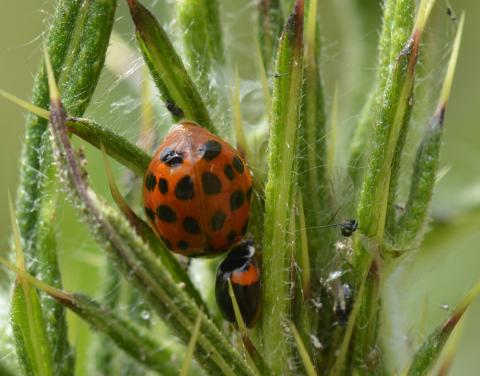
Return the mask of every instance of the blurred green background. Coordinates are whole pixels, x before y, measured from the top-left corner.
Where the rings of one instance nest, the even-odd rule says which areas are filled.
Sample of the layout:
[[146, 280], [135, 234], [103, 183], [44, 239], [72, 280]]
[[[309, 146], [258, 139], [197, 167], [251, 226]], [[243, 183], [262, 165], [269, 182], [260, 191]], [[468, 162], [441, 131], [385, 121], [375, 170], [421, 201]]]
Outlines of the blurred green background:
[[[445, 142], [442, 152], [442, 171], [446, 172], [438, 184], [432, 208], [436, 221], [421, 250], [385, 281], [386, 320], [382, 332], [385, 343], [391, 348], [414, 346], [421, 338], [421, 333], [430, 329], [440, 322], [480, 276], [480, 125], [480, 74], [480, 1], [464, 0], [450, 0], [449, 4], [459, 18], [462, 11], [466, 11], [466, 25], [451, 98], [447, 112]], [[323, 34], [323, 68], [326, 75], [327, 97], [331, 101], [335, 85], [339, 86], [340, 146], [355, 124], [375, 71], [375, 45], [380, 23], [380, 1], [368, 0], [319, 0]], [[42, 37], [52, 13], [54, 1], [40, 0], [3, 2], [0, 14], [0, 88], [23, 98], [28, 99], [41, 52]], [[85, 292], [101, 298], [103, 258], [69, 205], [61, 204], [58, 214], [59, 249], [66, 288]], [[454, 22], [446, 15], [447, 1], [437, 0], [431, 24], [428, 28], [424, 45], [425, 56], [420, 67], [423, 76], [418, 84], [417, 102], [427, 104], [427, 110], [417, 112], [413, 135], [420, 132], [435, 103], [454, 32]], [[25, 112], [0, 97], [0, 119], [2, 134], [0, 140], [0, 254], [4, 254], [9, 245], [8, 191], [15, 195], [19, 172], [19, 156], [24, 133]], [[138, 94], [125, 81], [125, 77], [105, 71], [88, 114], [104, 124], [111, 124], [134, 141], [138, 124]], [[243, 80], [257, 79], [251, 54], [251, 40], [255, 22], [252, 18], [254, 8], [253, 1], [244, 0], [232, 2], [225, 0], [222, 5], [226, 14], [224, 22], [230, 59], [238, 64]], [[469, 312], [451, 375], [476, 375], [480, 366], [480, 301], [476, 301]], [[100, 154], [86, 146], [89, 169], [96, 189], [108, 198]], [[124, 2], [120, 1], [115, 30], [126, 40], [131, 42], [131, 25]], [[70, 336], [73, 342], [82, 348], [89, 342], [89, 331], [73, 317]], [[161, 1], [146, 1], [163, 20], [169, 19], [169, 4], [165, 8]], [[0, 330], [6, 327], [7, 299], [3, 288], [0, 300]], [[82, 350], [77, 367], [79, 375], [87, 374]], [[401, 364], [402, 360], [394, 352], [386, 354], [391, 364]], [[0, 358], [12, 356], [12, 348], [0, 348]], [[168, 29], [175, 33], [175, 22], [169, 24]], [[392, 316], [395, 320], [395, 326], [389, 325]], [[6, 281], [4, 274], [0, 274], [0, 280]], [[342, 162], [342, 152], [337, 156]], [[412, 150], [416, 147], [412, 138]], [[413, 152], [405, 159], [412, 158]]]

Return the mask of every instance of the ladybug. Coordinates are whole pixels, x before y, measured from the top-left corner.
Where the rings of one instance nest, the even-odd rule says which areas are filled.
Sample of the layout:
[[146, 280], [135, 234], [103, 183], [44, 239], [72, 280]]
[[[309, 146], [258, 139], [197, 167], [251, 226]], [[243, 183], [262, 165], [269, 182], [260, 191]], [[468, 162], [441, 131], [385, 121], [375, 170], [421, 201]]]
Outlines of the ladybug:
[[150, 223], [168, 248], [177, 253], [192, 257], [217, 255], [227, 250], [242, 239], [247, 229], [252, 191], [252, 177], [244, 161], [237, 151], [227, 143], [200, 126], [190, 121], [183, 121], [172, 129], [155, 152], [144, 177], [144, 209]]
[[246, 239], [234, 246], [223, 261], [219, 265], [216, 276], [215, 291], [217, 304], [225, 318], [232, 323], [236, 321], [232, 302], [229, 293], [229, 287], [228, 280], [230, 280], [240, 311], [243, 320], [248, 327], [252, 327], [259, 318], [260, 310], [261, 287], [260, 276], [260, 269], [255, 258], [255, 248], [252, 239]]

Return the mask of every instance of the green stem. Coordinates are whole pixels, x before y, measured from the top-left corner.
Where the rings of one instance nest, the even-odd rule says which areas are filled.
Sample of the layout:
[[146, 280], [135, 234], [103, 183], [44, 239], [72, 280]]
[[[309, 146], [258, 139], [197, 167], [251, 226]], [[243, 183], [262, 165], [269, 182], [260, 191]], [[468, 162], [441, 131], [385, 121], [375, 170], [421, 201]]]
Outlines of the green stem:
[[279, 74], [275, 80], [273, 95], [273, 109], [271, 131], [268, 181], [265, 190], [265, 213], [263, 247], [263, 313], [262, 328], [264, 347], [269, 350], [264, 356], [274, 375], [287, 372], [288, 366], [287, 361], [291, 348], [285, 339], [284, 328], [284, 320], [289, 318], [290, 310], [288, 284], [290, 280], [289, 266], [290, 262], [287, 228], [289, 228], [295, 178], [294, 170], [295, 166], [294, 159], [297, 148], [296, 144], [299, 119], [303, 64], [303, 1], [299, 0], [285, 26], [279, 45], [275, 71]]

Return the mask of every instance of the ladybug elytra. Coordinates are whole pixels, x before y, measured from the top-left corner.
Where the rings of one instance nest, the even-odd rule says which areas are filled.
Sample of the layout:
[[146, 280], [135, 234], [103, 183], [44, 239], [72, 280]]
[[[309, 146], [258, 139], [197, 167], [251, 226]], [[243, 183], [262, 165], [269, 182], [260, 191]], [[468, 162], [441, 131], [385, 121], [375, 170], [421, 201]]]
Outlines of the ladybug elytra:
[[252, 240], [248, 239], [241, 242], [233, 247], [225, 259], [219, 266], [217, 271], [215, 289], [216, 301], [224, 316], [229, 322], [235, 322], [235, 316], [232, 302], [229, 293], [228, 279], [230, 280], [243, 320], [248, 327], [252, 327], [259, 317], [260, 309], [260, 297], [261, 293], [260, 270], [255, 258], [255, 249]]
[[196, 124], [188, 121], [183, 121], [172, 129], [156, 151], [144, 176], [144, 205], [146, 214], [153, 227], [168, 248], [177, 253], [190, 257], [203, 256], [214, 256], [227, 250], [242, 239], [247, 228], [252, 192], [252, 177], [244, 161], [237, 151], [223, 140]]

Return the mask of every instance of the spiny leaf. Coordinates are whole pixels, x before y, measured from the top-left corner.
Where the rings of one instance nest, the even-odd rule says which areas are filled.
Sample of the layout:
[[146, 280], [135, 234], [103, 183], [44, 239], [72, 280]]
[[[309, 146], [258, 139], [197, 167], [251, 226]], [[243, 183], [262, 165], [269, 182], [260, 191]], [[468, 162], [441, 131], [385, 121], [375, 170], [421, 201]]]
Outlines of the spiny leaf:
[[189, 343], [187, 347], [187, 351], [180, 371], [180, 376], [187, 376], [192, 362], [193, 354], [197, 341], [199, 335], [202, 317], [201, 312], [200, 312], [197, 317], [195, 324]]
[[265, 72], [270, 70], [275, 56], [278, 43], [278, 39], [282, 30], [283, 20], [280, 0], [260, 0], [258, 3], [258, 45], [260, 46]]
[[[66, 98], [66, 104], [74, 115], [81, 115], [91, 99], [102, 69], [113, 21], [116, 5], [116, 0], [92, 1], [65, 0], [58, 2], [49, 32], [46, 44], [56, 74], [60, 75], [60, 82]], [[51, 143], [46, 120], [42, 119], [35, 115], [30, 115], [27, 120], [25, 142], [21, 157], [20, 180], [17, 196], [17, 206], [20, 232], [24, 249], [28, 259], [35, 258], [37, 262], [29, 266], [29, 272], [41, 274], [51, 283], [61, 287], [61, 281], [56, 252], [54, 222], [57, 189], [55, 178], [55, 167], [52, 161]], [[72, 352], [68, 343], [67, 326], [63, 307], [49, 299], [40, 296], [48, 338], [54, 350], [54, 375], [71, 375], [74, 369]], [[46, 71], [42, 62], [36, 76], [32, 96], [33, 105], [46, 109], [49, 103], [48, 89]]]
[[265, 190], [265, 212], [263, 246], [263, 315], [265, 319], [261, 321], [264, 345], [268, 350], [265, 360], [274, 375], [286, 372], [285, 363], [276, 360], [288, 358], [289, 344], [284, 340], [282, 321], [289, 316], [288, 298], [289, 292], [287, 287], [289, 279], [287, 250], [288, 246], [286, 230], [291, 212], [292, 194], [295, 183], [295, 155], [297, 148], [297, 138], [302, 82], [303, 60], [303, 29], [304, 7], [303, 0], [298, 0], [285, 26], [279, 44], [275, 70], [277, 74], [274, 85], [271, 132], [269, 147], [269, 165], [268, 180]]
[[205, 105], [168, 37], [155, 18], [142, 4], [135, 0], [128, 0], [131, 15], [136, 28], [137, 41], [155, 82], [168, 109], [176, 121], [186, 118], [197, 123], [215, 133], [216, 129], [211, 120]]
[[[87, 142], [100, 149], [100, 145], [104, 145], [106, 152], [120, 163], [134, 172], [139, 176], [143, 176], [150, 162], [151, 157], [139, 148], [112, 130], [102, 126], [89, 119], [81, 118], [67, 118], [67, 125], [70, 131]], [[50, 112], [34, 105], [0, 89], [0, 95], [8, 99], [41, 118], [48, 120], [50, 116]]]
[[426, 127], [421, 143], [418, 148], [412, 175], [409, 197], [404, 212], [399, 219], [396, 228], [395, 237], [393, 241], [393, 245], [394, 249], [403, 250], [407, 250], [417, 246], [425, 230], [428, 219], [428, 213], [432, 197], [437, 175], [440, 149], [442, 141], [445, 113], [457, 60], [458, 56], [464, 21], [464, 16], [462, 16], [459, 25], [439, 100], [436, 111]]
[[476, 297], [480, 294], [480, 280], [467, 294], [461, 302], [455, 309], [448, 319], [436, 328], [428, 337], [423, 344], [417, 351], [414, 356], [408, 371], [408, 376], [415, 376], [426, 375], [434, 365], [444, 346], [449, 337], [467, 309], [472, 303]]
[[[29, 282], [20, 276], [16, 280], [12, 299], [11, 312], [11, 317], [17, 352], [21, 366], [26, 374], [33, 374], [41, 376], [53, 375], [54, 373], [51, 345], [48, 340], [45, 322], [39, 298], [35, 290], [31, 288]], [[17, 263], [17, 268], [25, 272], [25, 259], [21, 244], [20, 234], [16, 219], [16, 215], [10, 198], [9, 203], [11, 221], [14, 238]]]
[[183, 30], [183, 42], [191, 76], [196, 84], [200, 93], [206, 104], [222, 137], [228, 140], [232, 138], [232, 132], [224, 86], [223, 68], [225, 64], [225, 59], [223, 45], [223, 36], [219, 13], [219, 5], [217, 0], [182, 0], [177, 2], [179, 24]]
[[293, 322], [289, 321], [288, 324], [297, 345], [297, 348], [302, 359], [306, 372], [308, 376], [313, 376], [317, 375], [317, 373], [306, 348], [299, 333], [296, 328]]
[[0, 257], [0, 263], [17, 274], [17, 278], [23, 279], [36, 288], [48, 294], [58, 302], [72, 310], [95, 329], [108, 336], [121, 349], [138, 361], [151, 369], [166, 375], [177, 375], [177, 366], [174, 360], [175, 357], [174, 352], [164, 346], [159, 342], [153, 339], [149, 333], [131, 324], [106, 307], [81, 294], [69, 293], [57, 288], [37, 279], [20, 268], [11, 264], [6, 260]]
[[[401, 136], [403, 127], [407, 125], [411, 105], [410, 98], [412, 94], [420, 40], [428, 14], [430, 0], [422, 0], [416, 22], [411, 37], [405, 45], [388, 77], [383, 95], [383, 100], [375, 126], [372, 143], [372, 152], [360, 199], [358, 210], [358, 219], [361, 224], [363, 233], [370, 237], [375, 239], [379, 246], [383, 245], [385, 224], [390, 201], [390, 187], [392, 177], [395, 177], [398, 171], [392, 171], [391, 167], [395, 158], [399, 158], [397, 153], [401, 152], [401, 147], [397, 147], [397, 143], [403, 140]], [[404, 17], [410, 17], [407, 13]]]
[[[320, 75], [320, 42], [317, 12], [317, 0], [310, 0], [306, 14], [305, 45], [304, 57], [305, 61], [304, 68], [304, 78], [302, 92], [302, 112], [299, 139], [299, 181], [303, 201], [310, 203], [304, 207], [305, 220], [309, 244], [309, 255], [313, 269], [313, 274], [319, 276], [323, 264], [332, 257], [331, 248], [322, 247], [324, 234], [318, 231], [318, 227], [327, 223], [330, 216], [329, 209], [330, 200], [327, 171], [328, 164], [327, 151], [328, 150], [324, 93], [323, 85]], [[315, 277], [311, 280], [316, 281], [320, 278]], [[310, 199], [315, 196], [315, 200]]]

